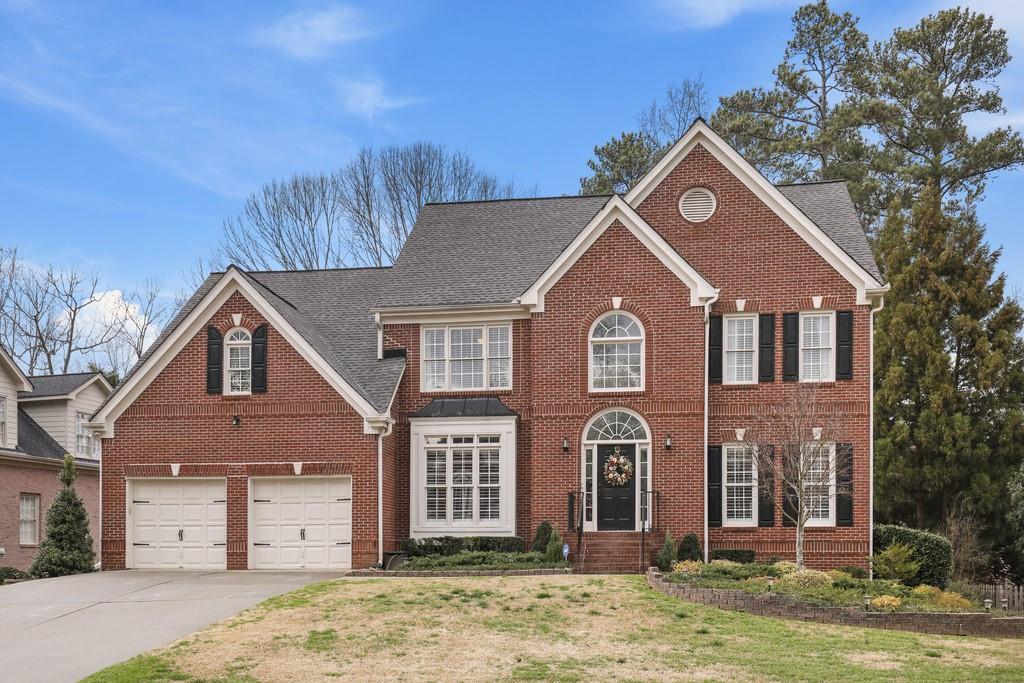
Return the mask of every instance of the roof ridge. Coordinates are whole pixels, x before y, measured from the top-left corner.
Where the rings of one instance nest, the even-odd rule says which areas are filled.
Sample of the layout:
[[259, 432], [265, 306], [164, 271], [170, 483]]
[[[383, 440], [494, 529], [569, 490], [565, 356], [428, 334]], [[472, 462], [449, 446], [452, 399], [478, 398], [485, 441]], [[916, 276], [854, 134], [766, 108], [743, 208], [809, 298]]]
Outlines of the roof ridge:
[[58, 373], [42, 375], [26, 375], [31, 379], [35, 379], [55, 377], [61, 377], [85, 375], [91, 375], [102, 374], [98, 371], [82, 371], [78, 372]]
[[600, 198], [608, 198], [614, 196], [614, 192], [604, 194], [570, 195], [567, 194], [543, 196], [500, 198], [473, 200], [465, 200], [441, 202], [426, 202], [423, 206], [434, 205], [452, 205], [467, 204], [528, 201], [544, 201], [560, 199], [577, 199]]
[[781, 183], [775, 184], [775, 187], [796, 187], [808, 185], [827, 184], [833, 184], [837, 183], [846, 184], [848, 181], [841, 179], [832, 179], [828, 180], [820, 180], [799, 182]]
[[[245, 270], [242, 272], [253, 274], [297, 273], [332, 272], [338, 272], [370, 270], [389, 270], [394, 266], [363, 266], [343, 267], [321, 268], [280, 269], [272, 270]], [[211, 274], [223, 273], [225, 271], [213, 271]]]

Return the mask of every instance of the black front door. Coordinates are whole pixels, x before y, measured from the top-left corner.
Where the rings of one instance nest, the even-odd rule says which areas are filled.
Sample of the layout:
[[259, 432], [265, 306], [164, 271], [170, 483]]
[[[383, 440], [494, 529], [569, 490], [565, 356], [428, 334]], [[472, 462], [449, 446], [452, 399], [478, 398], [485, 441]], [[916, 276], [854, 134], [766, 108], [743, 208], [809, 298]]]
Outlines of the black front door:
[[[631, 445], [598, 445], [597, 480], [597, 529], [602, 530], [634, 530], [636, 526], [636, 445]], [[608, 458], [614, 455], [625, 457], [632, 465], [632, 472], [627, 483], [620, 485], [609, 483], [605, 475], [605, 468]]]

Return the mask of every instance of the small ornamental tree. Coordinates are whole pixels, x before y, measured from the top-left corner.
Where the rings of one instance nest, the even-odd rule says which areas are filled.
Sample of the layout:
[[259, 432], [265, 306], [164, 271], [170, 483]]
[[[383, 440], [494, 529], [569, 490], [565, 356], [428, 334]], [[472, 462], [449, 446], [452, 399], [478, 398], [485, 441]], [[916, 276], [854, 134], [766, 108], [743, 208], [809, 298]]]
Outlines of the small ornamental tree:
[[29, 573], [37, 577], [55, 577], [92, 571], [95, 560], [93, 541], [89, 529], [89, 518], [83, 502], [73, 487], [76, 476], [73, 456], [65, 455], [63, 468], [58, 476], [63, 486], [55, 498], [46, 516], [46, 533]]

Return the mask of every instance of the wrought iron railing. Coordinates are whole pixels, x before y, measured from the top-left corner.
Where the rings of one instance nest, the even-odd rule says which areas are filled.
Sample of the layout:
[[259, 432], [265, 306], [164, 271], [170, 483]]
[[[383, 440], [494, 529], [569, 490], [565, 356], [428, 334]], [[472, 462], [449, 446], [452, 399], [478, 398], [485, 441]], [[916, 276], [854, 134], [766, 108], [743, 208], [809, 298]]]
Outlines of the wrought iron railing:
[[585, 522], [586, 504], [586, 493], [581, 490], [569, 492], [567, 499], [567, 528], [571, 531], [576, 531], [577, 535], [576, 550], [575, 548], [576, 560], [582, 563], [582, 552], [583, 534]]
[[647, 567], [643, 566], [647, 561], [647, 533], [660, 530], [660, 510], [661, 494], [657, 491], [644, 490], [640, 492], [640, 508], [641, 518], [640, 522], [641, 538], [640, 572], [646, 572]]

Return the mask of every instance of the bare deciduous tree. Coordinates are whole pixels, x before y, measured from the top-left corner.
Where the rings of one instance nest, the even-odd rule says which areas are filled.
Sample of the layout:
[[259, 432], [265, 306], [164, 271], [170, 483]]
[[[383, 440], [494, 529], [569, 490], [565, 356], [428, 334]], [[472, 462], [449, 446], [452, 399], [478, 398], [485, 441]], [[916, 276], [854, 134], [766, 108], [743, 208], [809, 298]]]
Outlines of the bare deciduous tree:
[[837, 452], [843, 416], [840, 412], [820, 401], [816, 384], [799, 383], [784, 401], [752, 410], [751, 426], [745, 430], [742, 442], [748, 445], [757, 467], [759, 486], [770, 486], [775, 491], [781, 491], [783, 518], [796, 527], [796, 562], [799, 568], [804, 568], [804, 544], [806, 527], [816, 518], [835, 516], [838, 497], [851, 494], [848, 474], [852, 465], [847, 454]]
[[57, 323], [50, 338], [46, 340], [45, 362], [48, 373], [69, 372], [73, 358], [80, 354], [89, 354], [115, 341], [123, 331], [124, 313], [120, 310], [110, 310], [106, 316], [96, 310], [101, 301], [103, 292], [99, 289], [100, 279], [98, 274], [84, 272], [75, 267], [59, 269], [49, 267], [45, 275], [48, 286], [57, 304]]
[[702, 73], [698, 72], [695, 78], [685, 78], [681, 82], [671, 84], [667, 87], [664, 102], [652, 101], [648, 109], [642, 112], [638, 118], [640, 132], [649, 146], [656, 150], [662, 150], [675, 143], [698, 117], [705, 117], [710, 110], [710, 100]]

